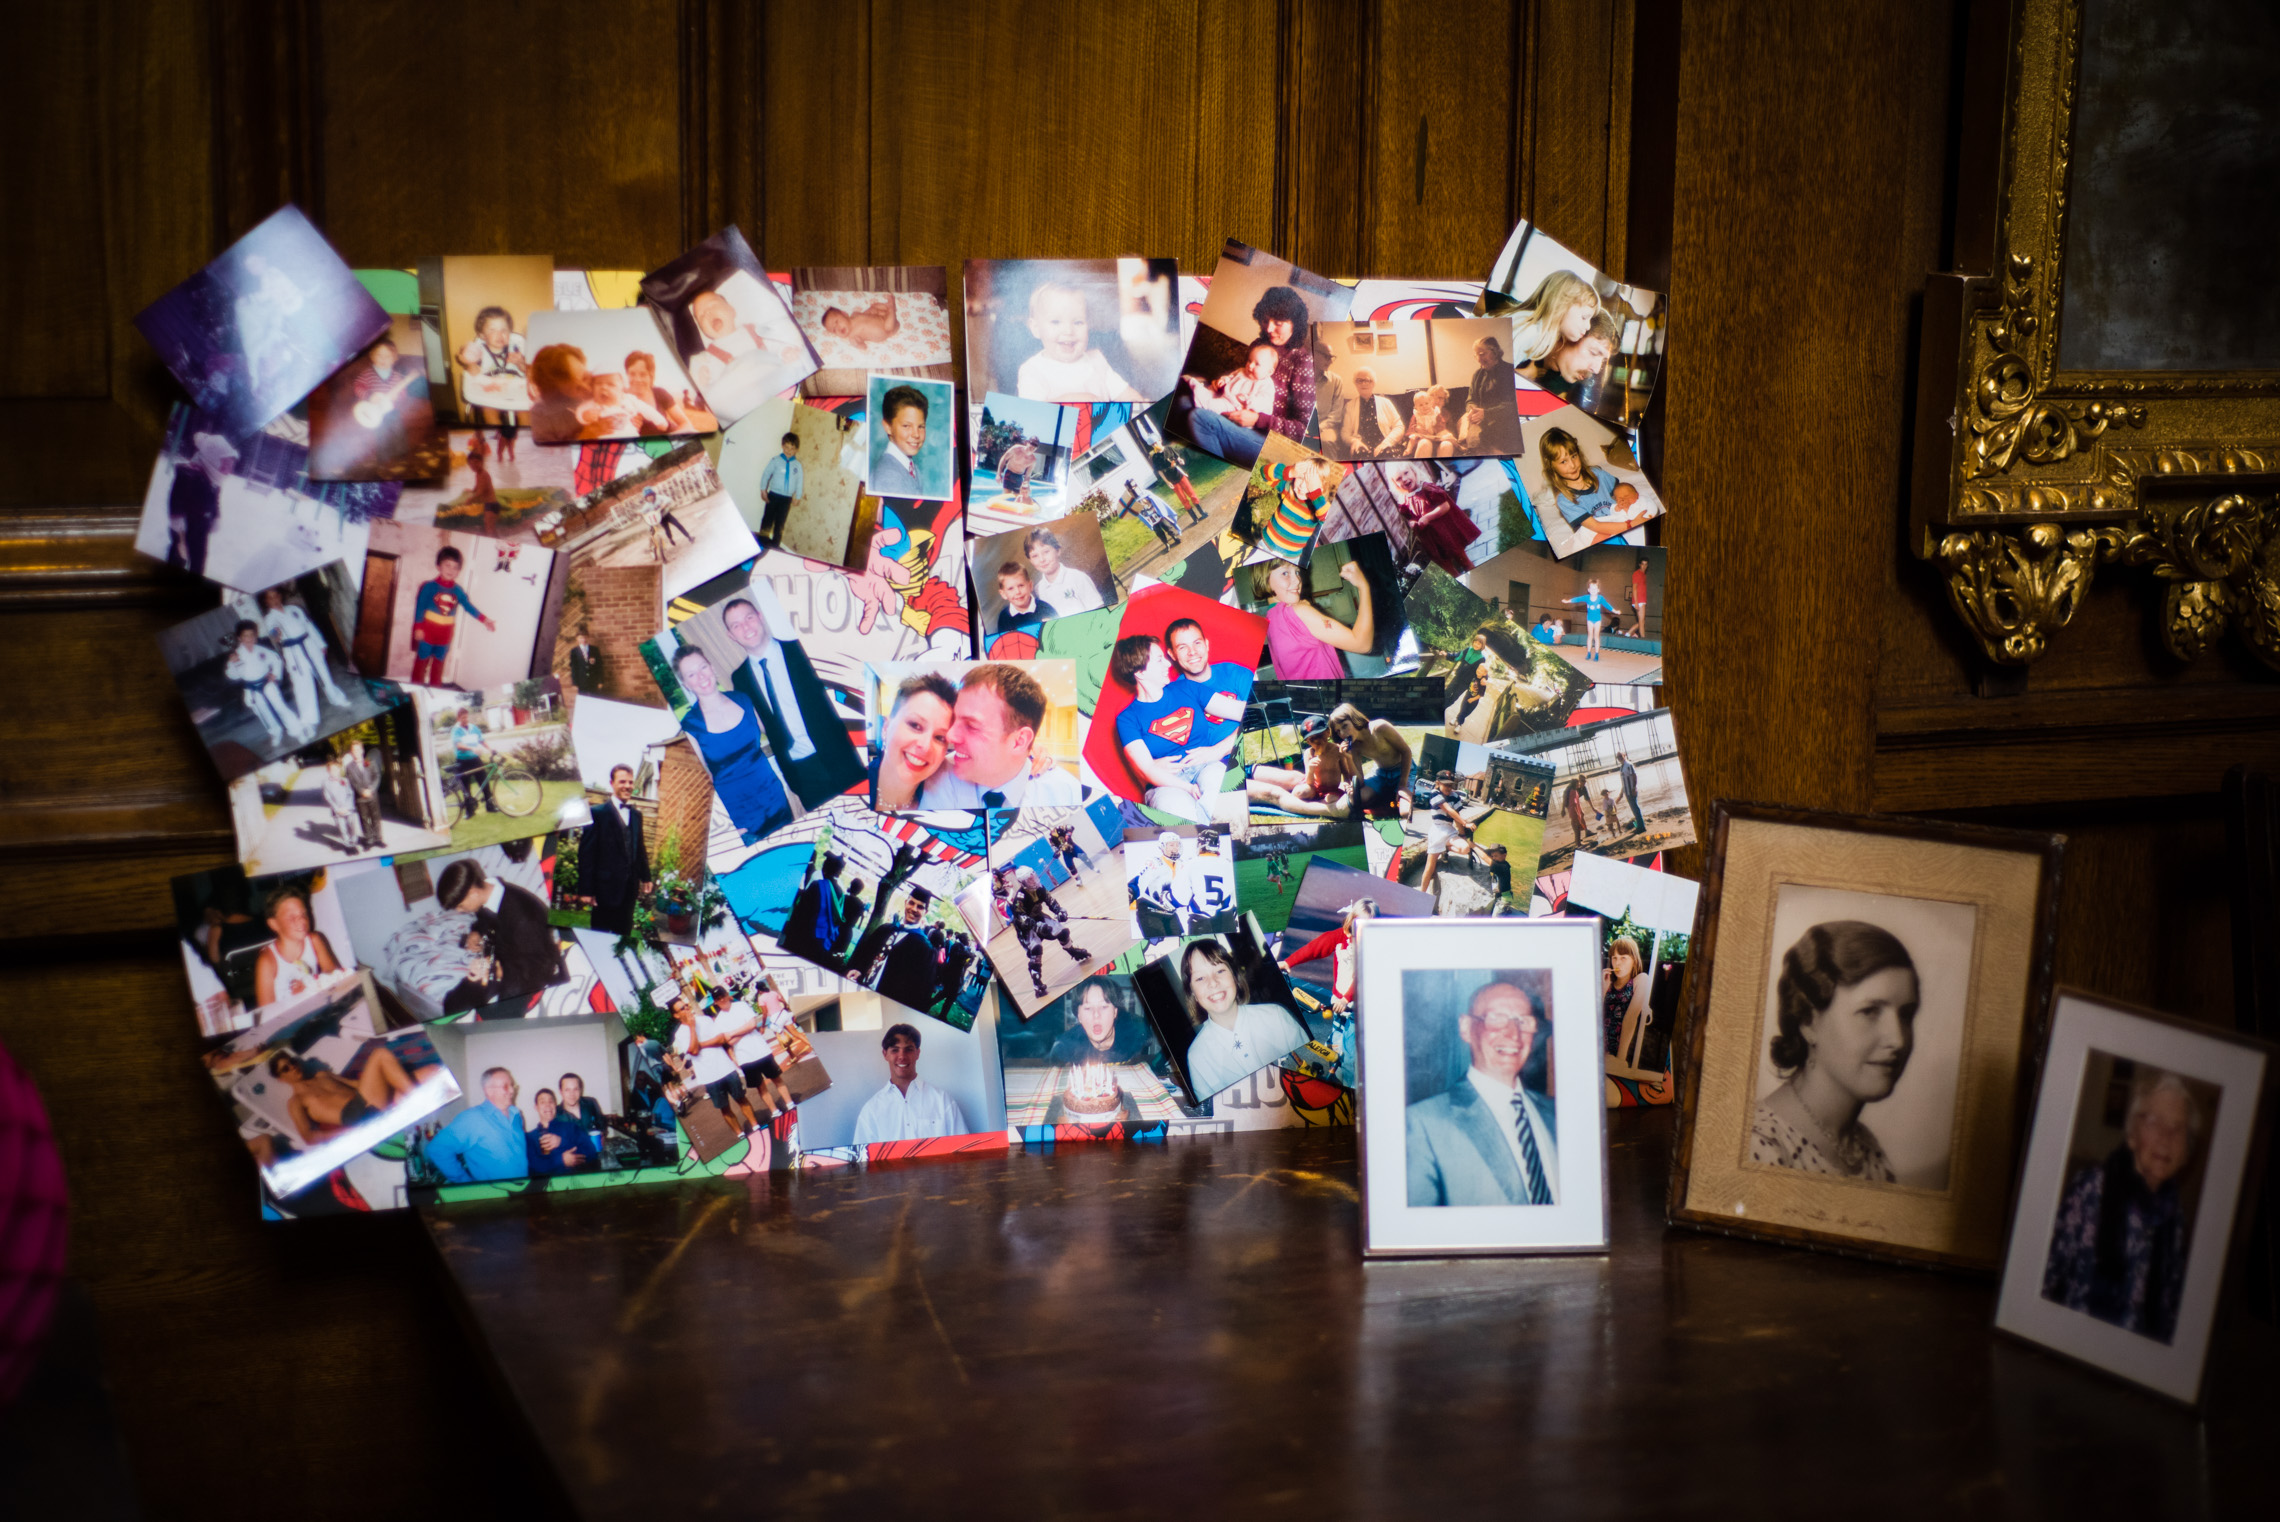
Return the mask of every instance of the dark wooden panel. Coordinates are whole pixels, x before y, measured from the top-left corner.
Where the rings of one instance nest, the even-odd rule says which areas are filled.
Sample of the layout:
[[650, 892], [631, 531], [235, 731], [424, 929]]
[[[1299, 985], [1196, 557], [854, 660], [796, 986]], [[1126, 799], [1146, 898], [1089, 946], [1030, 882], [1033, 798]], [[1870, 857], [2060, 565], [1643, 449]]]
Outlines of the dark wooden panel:
[[1369, 130], [1378, 8], [1346, 5], [1332, 0], [1292, 0], [1282, 8], [1284, 29], [1278, 90], [1281, 97], [1280, 163], [1277, 182], [1278, 252], [1305, 268], [1334, 277], [1364, 273], [1365, 243], [1356, 187], [1372, 184], [1374, 136]]
[[[1452, 4], [1396, 0], [1377, 8], [1368, 180], [1352, 187], [1368, 235], [1357, 273], [1481, 279], [1511, 226], [1510, 190], [1516, 144], [1512, 128], [1520, 105], [1518, 75], [1508, 64], [1516, 55], [1522, 9], [1496, 0]], [[1462, 56], [1487, 60], [1489, 66], [1452, 70], [1448, 61]], [[1601, 120], [1606, 105], [1602, 78]]]
[[744, 229], [771, 268], [780, 270], [803, 265], [861, 265], [873, 262], [870, 231], [871, 77], [869, 62], [870, 6], [850, 0], [846, 3], [793, 8], [769, 7], [764, 13], [763, 74], [750, 91], [724, 84], [721, 110], [750, 113], [762, 123], [764, 207], [759, 226]]
[[0, 200], [12, 217], [37, 223], [41, 236], [15, 241], [0, 286], [0, 331], [10, 335], [10, 358], [0, 390], [5, 397], [106, 398], [110, 388], [102, 203], [88, 190], [101, 176], [101, 101], [85, 87], [97, 56], [100, 13], [86, 6], [36, 6], [13, 9], [0, 30], [12, 57], [40, 61], [20, 75], [5, 154], [0, 152]]
[[1945, 130], [1937, 108], [1946, 79], [1947, 22], [1944, 6], [1726, 3], [1686, 7], [1681, 62], [1671, 299], [1687, 326], [1664, 377], [1672, 608], [1668, 673], [1693, 795], [1860, 809], [1872, 802], [1876, 646], [1860, 623], [1888, 581], [1902, 449], [1909, 300], [1937, 243], [1937, 216], [1908, 204], [1913, 186], [1935, 199]]
[[407, 267], [430, 254], [552, 253], [562, 265], [648, 269], [683, 249], [680, 9], [672, 0], [573, 0], [439, 7], [414, 0], [325, 0], [321, 7], [322, 179], [327, 233], [353, 264]]
[[1529, 148], [1523, 168], [1524, 216], [1581, 255], [1604, 266], [1620, 269], [1622, 200], [1611, 175], [1612, 161], [1628, 134], [1628, 98], [1619, 86], [1628, 76], [1632, 5], [1576, 3], [1571, 0], [1541, 0], [1530, 9], [1526, 64], [1531, 84], [1526, 130]]
[[1159, 1149], [1082, 1147], [907, 1168], [536, 1198], [431, 1211], [429, 1225], [488, 1345], [588, 1519], [654, 1517], [662, 1473], [696, 1496], [761, 1497], [786, 1516], [868, 1518], [969, 1511], [996, 1516], [1667, 1516], [1815, 1514], [1835, 1495], [1872, 1494], [1878, 1515], [2127, 1517], [2268, 1514], [2280, 1496], [2266, 1453], [2276, 1413], [2272, 1328], [2247, 1325], [2216, 1340], [2209, 1414], [2200, 1417], [1991, 1334], [1992, 1285], [1664, 1228], [1671, 1111], [1611, 1116], [1612, 1254], [1598, 1258], [1362, 1263], [1352, 1131], [1254, 1133]]
[[[425, 1514], [441, 1497], [499, 1515], [555, 1506], [552, 1479], [523, 1446], [519, 1417], [499, 1399], [450, 1326], [453, 1310], [415, 1223], [408, 1215], [265, 1226], [251, 1162], [200, 1063], [179, 964], [170, 946], [110, 941], [76, 961], [13, 962], [0, 985], [0, 1040], [42, 1089], [72, 1189], [70, 1267], [96, 1308], [117, 1418], [133, 1459], [144, 1516], [243, 1518], [250, 1489], [312, 1516], [394, 1518]], [[258, 1431], [260, 1458], [250, 1470], [246, 1442]]]

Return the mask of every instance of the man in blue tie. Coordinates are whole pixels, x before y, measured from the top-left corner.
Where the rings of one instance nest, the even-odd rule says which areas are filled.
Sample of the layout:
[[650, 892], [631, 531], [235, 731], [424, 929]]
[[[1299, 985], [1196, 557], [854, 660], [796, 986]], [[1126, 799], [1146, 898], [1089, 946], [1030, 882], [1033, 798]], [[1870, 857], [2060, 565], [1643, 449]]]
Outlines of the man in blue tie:
[[1459, 1035], [1472, 1054], [1467, 1075], [1444, 1092], [1408, 1105], [1406, 1119], [1408, 1202], [1412, 1207], [1557, 1204], [1559, 1183], [1555, 1101], [1524, 1085], [1520, 1079], [1543, 1029], [1542, 1016], [1528, 993], [1510, 983], [1493, 982], [1476, 991], [1459, 1023]]

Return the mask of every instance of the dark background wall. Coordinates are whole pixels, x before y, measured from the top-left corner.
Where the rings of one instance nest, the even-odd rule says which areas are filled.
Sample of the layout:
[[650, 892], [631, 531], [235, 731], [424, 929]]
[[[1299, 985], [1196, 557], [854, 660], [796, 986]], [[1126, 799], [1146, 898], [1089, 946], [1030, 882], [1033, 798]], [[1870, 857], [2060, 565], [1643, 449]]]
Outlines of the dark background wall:
[[529, 1503], [539, 1478], [411, 1220], [261, 1227], [250, 1165], [203, 1076], [168, 924], [167, 879], [232, 854], [222, 791], [171, 689], [152, 636], [213, 596], [130, 552], [132, 526], [172, 387], [128, 319], [288, 197], [311, 213], [353, 265], [406, 264], [427, 253], [550, 252], [563, 264], [645, 269], [734, 220], [775, 267], [1110, 252], [1170, 254], [1201, 270], [1231, 234], [1333, 274], [1479, 277], [1516, 217], [1671, 298], [1676, 331], [1649, 452], [1669, 499], [1668, 678], [1694, 795], [2030, 822], [2070, 834], [2061, 977], [2214, 1020], [2231, 1009], [2216, 782], [2228, 761], [2279, 754], [2280, 692], [2226, 656], [2179, 674], [2151, 646], [2143, 588], [2109, 578], [2020, 695], [1984, 698], [1935, 581], [1901, 555], [1916, 291], [1947, 260], [1962, 28], [1946, 0], [1538, 0], [890, 2], [752, 6], [717, 1], [116, 0], [101, 6], [10, 7], [0, 37], [17, 67], [0, 160], [6, 476], [0, 479], [0, 800], [0, 1035], [46, 1092], [75, 1190], [73, 1269], [96, 1309], [125, 1437], [152, 1516], [236, 1513], [249, 1461], [273, 1498], [308, 1498], [328, 1517]]

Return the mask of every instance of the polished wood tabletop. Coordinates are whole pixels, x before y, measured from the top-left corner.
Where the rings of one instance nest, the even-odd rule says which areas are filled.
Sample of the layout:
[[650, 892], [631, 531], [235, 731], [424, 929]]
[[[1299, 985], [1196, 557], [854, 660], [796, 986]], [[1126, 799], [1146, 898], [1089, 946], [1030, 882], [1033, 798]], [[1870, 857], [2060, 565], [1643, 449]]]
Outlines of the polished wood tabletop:
[[1665, 1228], [1661, 1215], [1672, 1122], [1667, 1110], [1611, 1116], [1614, 1251], [1606, 1257], [1362, 1263], [1352, 1131], [1252, 1133], [1158, 1147], [1093, 1146], [847, 1172], [522, 1198], [430, 1209], [424, 1218], [473, 1322], [576, 1504], [592, 1520], [691, 1512], [758, 1517], [1398, 1517], [1789, 1514], [2130, 1516], [2280, 1515], [2280, 1476], [2270, 1461], [2280, 1403], [2280, 1336], [2245, 1317], [2221, 1326], [2207, 1406], [2198, 1414], [1991, 1332], [1992, 1283]]

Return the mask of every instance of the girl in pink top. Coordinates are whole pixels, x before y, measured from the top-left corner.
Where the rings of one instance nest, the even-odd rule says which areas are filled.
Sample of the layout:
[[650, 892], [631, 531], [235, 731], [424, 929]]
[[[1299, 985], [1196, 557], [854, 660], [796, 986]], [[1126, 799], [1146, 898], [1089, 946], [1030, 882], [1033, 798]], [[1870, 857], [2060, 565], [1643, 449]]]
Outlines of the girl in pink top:
[[1304, 581], [1297, 565], [1280, 559], [1254, 571], [1254, 586], [1273, 599], [1267, 614], [1268, 647], [1278, 681], [1337, 679], [1346, 675], [1338, 651], [1367, 654], [1375, 644], [1374, 611], [1368, 585], [1358, 565], [1350, 559], [1339, 565], [1339, 576], [1357, 591], [1358, 616], [1350, 628], [1304, 599]]

